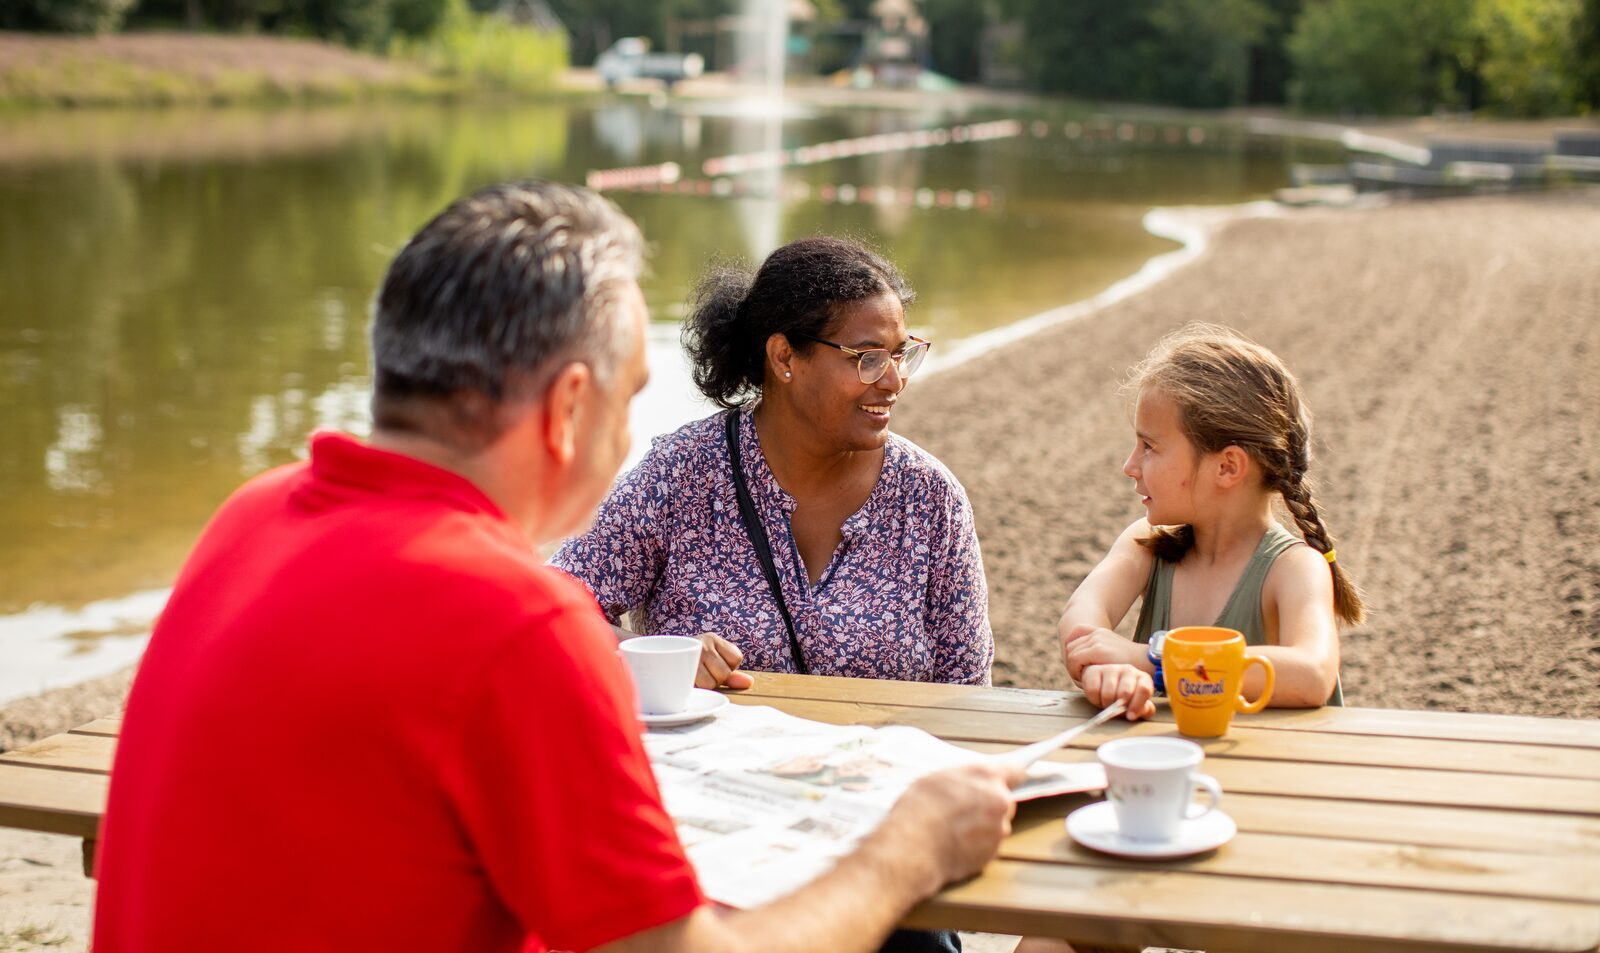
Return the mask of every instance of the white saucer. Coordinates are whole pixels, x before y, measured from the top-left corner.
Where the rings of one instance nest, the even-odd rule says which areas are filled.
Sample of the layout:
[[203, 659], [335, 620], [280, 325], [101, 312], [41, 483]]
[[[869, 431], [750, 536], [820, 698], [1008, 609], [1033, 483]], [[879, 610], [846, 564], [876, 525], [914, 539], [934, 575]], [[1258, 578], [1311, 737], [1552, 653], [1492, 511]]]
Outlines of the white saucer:
[[1067, 831], [1074, 840], [1086, 847], [1105, 853], [1122, 857], [1152, 859], [1183, 857], [1212, 850], [1228, 842], [1237, 832], [1237, 826], [1231, 817], [1219, 810], [1214, 810], [1200, 817], [1183, 821], [1174, 840], [1162, 842], [1130, 840], [1119, 832], [1113, 804], [1108, 801], [1099, 801], [1078, 809], [1066, 818]]
[[640, 722], [649, 727], [670, 727], [688, 724], [712, 717], [722, 708], [729, 704], [728, 698], [723, 694], [709, 690], [696, 688], [691, 691], [688, 705], [683, 711], [667, 714], [639, 714]]

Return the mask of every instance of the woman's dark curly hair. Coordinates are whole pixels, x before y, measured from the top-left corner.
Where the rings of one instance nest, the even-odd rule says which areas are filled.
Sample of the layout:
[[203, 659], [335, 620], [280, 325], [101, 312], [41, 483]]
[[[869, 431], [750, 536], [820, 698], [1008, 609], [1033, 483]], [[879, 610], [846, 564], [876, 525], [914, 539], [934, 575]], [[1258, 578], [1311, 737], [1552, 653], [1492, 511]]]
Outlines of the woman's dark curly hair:
[[767, 341], [772, 334], [784, 334], [797, 352], [806, 353], [814, 344], [801, 335], [825, 337], [839, 305], [894, 293], [905, 307], [914, 300], [914, 292], [893, 265], [865, 245], [850, 239], [817, 236], [793, 241], [770, 254], [753, 276], [739, 268], [713, 267], [699, 282], [683, 332], [684, 345], [692, 358], [694, 381], [705, 396], [726, 409], [741, 406], [762, 391]]

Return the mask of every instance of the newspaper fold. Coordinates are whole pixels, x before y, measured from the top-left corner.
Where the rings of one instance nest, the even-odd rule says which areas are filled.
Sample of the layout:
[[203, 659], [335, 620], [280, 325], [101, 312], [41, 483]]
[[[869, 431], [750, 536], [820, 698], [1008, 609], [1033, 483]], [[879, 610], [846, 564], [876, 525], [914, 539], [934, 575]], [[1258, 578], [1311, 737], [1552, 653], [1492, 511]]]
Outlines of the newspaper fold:
[[[921, 730], [908, 727], [837, 726], [798, 718], [769, 707], [734, 705], [723, 709], [715, 719], [686, 726], [649, 731], [643, 739], [667, 807], [708, 898], [733, 907], [752, 907], [777, 899], [821, 875], [878, 825], [901, 793], [922, 775], [991, 757], [946, 743]], [[1029, 768], [1027, 780], [1014, 791], [1017, 800], [1103, 789], [1106, 780], [1099, 764], [1039, 761]]]

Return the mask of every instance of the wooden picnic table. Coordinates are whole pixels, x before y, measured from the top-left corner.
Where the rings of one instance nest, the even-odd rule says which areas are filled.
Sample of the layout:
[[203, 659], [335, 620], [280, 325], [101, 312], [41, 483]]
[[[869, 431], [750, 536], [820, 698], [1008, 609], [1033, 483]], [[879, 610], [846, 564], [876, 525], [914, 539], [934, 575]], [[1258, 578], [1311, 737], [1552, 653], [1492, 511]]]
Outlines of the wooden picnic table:
[[[1174, 947], [1220, 951], [1480, 951], [1537, 950], [1587, 953], [1600, 949], [1600, 721], [1351, 708], [1269, 712], [1237, 718], [1226, 738], [1205, 741], [1205, 767], [1226, 789], [1222, 808], [1238, 822], [1239, 834], [1211, 854], [1171, 861], [1127, 861], [1088, 851], [1069, 840], [1062, 819], [1094, 796], [1054, 797], [1022, 806], [1012, 835], [981, 876], [947, 889], [911, 912], [907, 925], [1066, 937], [1089, 945]], [[797, 716], [835, 724], [910, 725], [977, 751], [998, 751], [1047, 736], [1094, 713], [1081, 696], [1063, 692], [759, 674], [754, 689], [732, 694], [739, 703], [770, 705]], [[85, 837], [86, 867], [92, 854], [120, 720], [109, 717], [0, 756], [0, 824]], [[1119, 720], [1093, 730], [1053, 757], [1066, 761], [1091, 760], [1097, 745], [1116, 736], [1176, 733], [1165, 708], [1152, 722], [1131, 725]]]

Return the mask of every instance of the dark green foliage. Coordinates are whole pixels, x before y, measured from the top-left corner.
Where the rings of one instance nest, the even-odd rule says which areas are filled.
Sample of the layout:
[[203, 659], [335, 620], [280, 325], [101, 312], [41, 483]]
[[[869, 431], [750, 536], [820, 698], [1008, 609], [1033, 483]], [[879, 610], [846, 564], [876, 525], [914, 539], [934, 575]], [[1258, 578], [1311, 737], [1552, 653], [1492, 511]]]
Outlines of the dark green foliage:
[[1250, 48], [1249, 80], [1245, 98], [1246, 103], [1280, 104], [1287, 102], [1291, 69], [1286, 43], [1305, 0], [1262, 0], [1267, 16], [1261, 39]]
[[276, 16], [263, 18], [277, 32], [303, 33], [356, 47], [379, 48], [386, 42], [390, 34], [392, 8], [389, 0], [281, 0], [281, 13]]
[[1072, 0], [1018, 0], [1017, 7], [1027, 29], [1029, 68], [1042, 88], [1097, 99], [1163, 102], [1189, 106], [1225, 106], [1242, 102], [1249, 87], [1253, 47], [1267, 35], [1274, 11], [1262, 0]]
[[977, 80], [979, 71], [979, 40], [988, 22], [984, 5], [976, 0], [923, 0], [923, 13], [929, 24], [931, 67], [938, 72], [965, 82]]
[[433, 33], [443, 21], [448, 7], [446, 0], [391, 0], [390, 14], [393, 31], [398, 35], [416, 38], [424, 37]]
[[1311, 0], [1300, 15], [1288, 45], [1295, 77], [1291, 85], [1291, 99], [1300, 108], [1323, 113], [1421, 113], [1440, 107], [1457, 108], [1473, 106], [1469, 76], [1475, 47], [1472, 29], [1473, 0]]
[[1583, 10], [1574, 33], [1572, 56], [1576, 83], [1580, 100], [1588, 112], [1600, 111], [1600, 0], [1584, 0]]
[[120, 27], [127, 12], [134, 0], [3, 0], [0, 4], [0, 29], [79, 33], [100, 33], [113, 31]]

